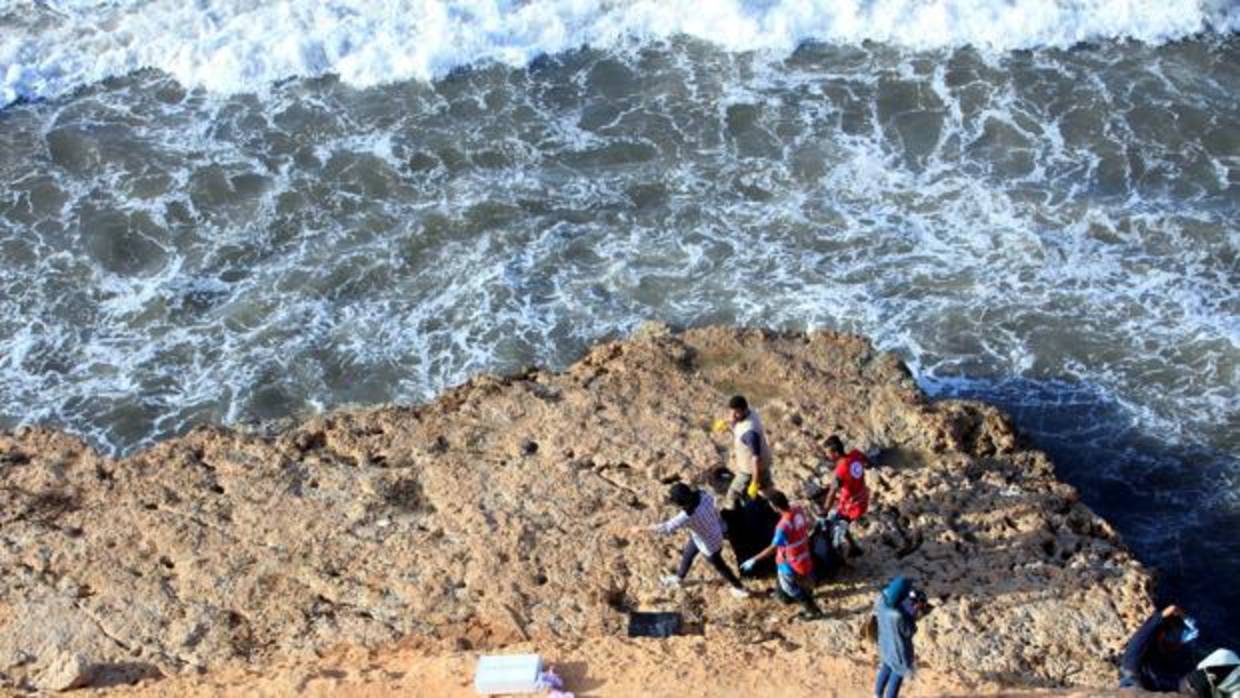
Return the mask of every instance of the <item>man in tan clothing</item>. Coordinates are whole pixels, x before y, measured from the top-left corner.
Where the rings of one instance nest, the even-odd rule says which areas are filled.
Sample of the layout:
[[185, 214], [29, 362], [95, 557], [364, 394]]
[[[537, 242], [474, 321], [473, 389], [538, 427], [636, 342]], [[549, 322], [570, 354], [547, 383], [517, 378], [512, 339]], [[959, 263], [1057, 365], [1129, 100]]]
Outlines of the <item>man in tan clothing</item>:
[[[732, 454], [732, 469], [735, 475], [728, 492], [728, 501], [734, 507], [739, 506], [747, 496], [752, 497], [757, 491], [766, 496], [775, 491], [771, 472], [772, 462], [771, 451], [758, 414], [750, 408], [745, 396], [737, 395], [728, 400], [729, 420], [733, 439]], [[756, 482], [756, 487], [750, 487]]]

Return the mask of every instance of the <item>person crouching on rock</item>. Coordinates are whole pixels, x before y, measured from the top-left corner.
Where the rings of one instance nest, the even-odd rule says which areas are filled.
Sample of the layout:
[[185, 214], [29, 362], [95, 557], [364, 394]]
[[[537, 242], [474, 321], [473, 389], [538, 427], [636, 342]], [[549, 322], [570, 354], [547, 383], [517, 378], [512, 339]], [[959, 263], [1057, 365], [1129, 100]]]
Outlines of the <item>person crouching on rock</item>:
[[812, 582], [813, 569], [809, 543], [810, 526], [808, 516], [800, 507], [792, 506], [783, 492], [773, 491], [766, 497], [780, 515], [771, 545], [742, 564], [742, 570], [747, 572], [753, 569], [758, 562], [775, 553], [776, 558], [778, 589], [786, 598], [800, 602], [804, 606], [803, 618], [814, 619], [821, 617], [822, 613], [813, 599]]
[[[847, 540], [849, 558], [859, 556], [861, 551], [851, 533], [851, 527], [868, 511], [869, 493], [865, 480], [865, 474], [869, 464], [864, 454], [856, 449], [846, 453], [842, 441], [838, 436], [833, 435], [825, 441], [826, 454], [833, 465], [833, 477], [822, 499], [818, 501], [820, 511], [826, 515], [834, 535]], [[833, 544], [840, 548], [841, 541], [833, 540]]]
[[875, 698], [897, 698], [903, 681], [915, 669], [915, 656], [913, 638], [916, 631], [916, 621], [930, 610], [925, 594], [914, 589], [913, 584], [906, 577], [900, 576], [893, 579], [879, 595], [875, 604], [874, 615], [876, 619], [880, 664], [875, 687]]
[[762, 423], [756, 411], [751, 409], [745, 397], [737, 394], [728, 401], [728, 419], [733, 436], [732, 467], [736, 474], [728, 491], [729, 505], [739, 507], [746, 498], [754, 499], [760, 491], [764, 496], [774, 491], [771, 469], [773, 459]]
[[684, 527], [689, 528], [690, 538], [683, 548], [680, 564], [676, 574], [663, 577], [662, 582], [669, 586], [679, 586], [688, 573], [699, 551], [730, 586], [734, 597], [746, 599], [749, 595], [736, 575], [723, 559], [723, 524], [711, 494], [682, 483], [675, 483], [669, 490], [668, 501], [682, 509], [679, 513], [665, 522], [651, 526], [638, 526], [633, 528], [633, 532], [647, 532], [668, 535]]
[[1179, 607], [1172, 605], [1153, 613], [1129, 640], [1122, 659], [1120, 687], [1138, 687], [1150, 692], [1176, 692], [1179, 688], [1181, 679], [1192, 671], [1194, 659], [1187, 645], [1197, 638], [1197, 630], [1192, 620], [1186, 617]]

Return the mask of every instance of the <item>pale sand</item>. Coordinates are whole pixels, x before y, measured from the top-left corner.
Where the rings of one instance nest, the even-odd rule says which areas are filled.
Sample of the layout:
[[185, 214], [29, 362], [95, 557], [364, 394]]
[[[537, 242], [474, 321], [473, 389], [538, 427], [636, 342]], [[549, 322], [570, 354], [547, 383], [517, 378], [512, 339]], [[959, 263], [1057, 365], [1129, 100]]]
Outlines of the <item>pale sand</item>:
[[[505, 648], [502, 653], [538, 652], [565, 682], [565, 688], [580, 698], [710, 698], [869, 696], [873, 690], [874, 668], [868, 661], [816, 655], [806, 647], [785, 647], [780, 639], [746, 647], [699, 637], [678, 637], [664, 640], [603, 637], [572, 643], [520, 643]], [[231, 670], [199, 676], [183, 676], [113, 691], [114, 696], [312, 696], [350, 698], [413, 696], [432, 698], [463, 698], [477, 696], [471, 683], [478, 652], [458, 651], [440, 653], [408, 641], [397, 647], [372, 651], [354, 647], [337, 648], [314, 660], [278, 662], [258, 670]], [[994, 684], [978, 684], [924, 667], [906, 684], [901, 696], [1046, 695], [1096, 696], [1107, 693], [1092, 690], [1072, 692], [1015, 690]]]

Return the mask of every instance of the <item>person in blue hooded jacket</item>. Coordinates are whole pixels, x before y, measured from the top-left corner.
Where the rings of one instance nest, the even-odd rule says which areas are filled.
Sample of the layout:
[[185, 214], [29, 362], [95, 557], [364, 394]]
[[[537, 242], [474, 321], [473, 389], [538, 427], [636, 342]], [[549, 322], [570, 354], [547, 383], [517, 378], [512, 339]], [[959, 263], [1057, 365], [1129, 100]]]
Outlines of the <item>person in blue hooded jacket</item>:
[[929, 610], [925, 594], [914, 589], [913, 584], [906, 577], [898, 576], [892, 580], [876, 599], [874, 612], [877, 622], [877, 637], [879, 649], [880, 665], [876, 681], [875, 694], [876, 698], [897, 698], [904, 677], [912, 672], [915, 667], [915, 656], [913, 638], [916, 631], [916, 621]]
[[1196, 625], [1178, 606], [1172, 605], [1160, 611], [1155, 611], [1136, 632], [1127, 644], [1121, 663], [1120, 688], [1138, 687], [1151, 692], [1178, 692], [1181, 680], [1194, 668], [1195, 658], [1188, 645], [1197, 637]]

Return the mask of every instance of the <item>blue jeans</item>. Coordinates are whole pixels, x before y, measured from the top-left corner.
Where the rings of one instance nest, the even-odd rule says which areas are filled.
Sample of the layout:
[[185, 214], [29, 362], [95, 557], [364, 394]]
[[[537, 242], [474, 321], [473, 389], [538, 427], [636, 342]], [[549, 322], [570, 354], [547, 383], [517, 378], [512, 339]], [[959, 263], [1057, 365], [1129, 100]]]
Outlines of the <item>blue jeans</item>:
[[832, 548], [844, 555], [846, 544], [849, 556], [854, 556], [859, 552], [859, 548], [851, 533], [851, 524], [856, 521], [846, 518], [834, 509], [828, 517]]
[[799, 600], [804, 596], [804, 592], [795, 574], [789, 574], [785, 570], [777, 568], [777, 581], [781, 590], [791, 598]]
[[897, 698], [903, 678], [901, 674], [895, 673], [888, 664], [882, 663], [880, 667], [877, 677], [875, 689], [875, 694], [876, 698]]
[[780, 590], [789, 597], [801, 604], [807, 613], [814, 617], [821, 617], [822, 613], [814, 600], [812, 582], [806, 578], [798, 576], [794, 573], [789, 574], [787, 570], [777, 567], [778, 572], [777, 579]]

